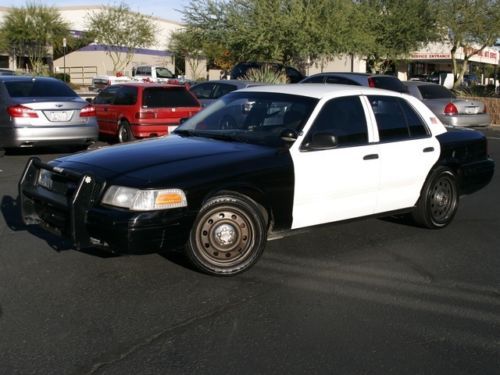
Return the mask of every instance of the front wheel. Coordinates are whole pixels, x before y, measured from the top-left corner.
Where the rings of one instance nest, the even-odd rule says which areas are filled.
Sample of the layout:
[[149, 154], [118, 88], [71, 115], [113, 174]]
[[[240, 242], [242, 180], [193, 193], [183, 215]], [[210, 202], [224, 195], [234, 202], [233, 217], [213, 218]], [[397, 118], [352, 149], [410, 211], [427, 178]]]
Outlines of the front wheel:
[[412, 215], [416, 223], [420, 225], [431, 229], [442, 228], [448, 225], [454, 217], [458, 208], [459, 198], [456, 177], [453, 171], [448, 168], [442, 167], [435, 170], [431, 175], [425, 184], [416, 207]]
[[223, 195], [210, 198], [201, 209], [194, 223], [186, 249], [189, 259], [196, 268], [206, 273], [224, 276], [230, 276], [243, 272], [252, 266], [258, 260], [264, 249], [266, 241], [266, 224], [262, 209], [256, 202], [244, 196]]

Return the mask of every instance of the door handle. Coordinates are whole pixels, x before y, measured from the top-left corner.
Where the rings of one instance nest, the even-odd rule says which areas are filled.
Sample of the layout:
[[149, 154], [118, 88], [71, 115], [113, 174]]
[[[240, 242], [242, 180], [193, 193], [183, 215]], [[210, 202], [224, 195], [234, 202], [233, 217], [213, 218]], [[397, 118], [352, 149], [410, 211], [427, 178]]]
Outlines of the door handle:
[[427, 147], [423, 149], [424, 154], [425, 153], [429, 152], [433, 152], [434, 151], [434, 147]]
[[372, 160], [380, 158], [378, 154], [368, 154], [363, 157], [363, 160]]

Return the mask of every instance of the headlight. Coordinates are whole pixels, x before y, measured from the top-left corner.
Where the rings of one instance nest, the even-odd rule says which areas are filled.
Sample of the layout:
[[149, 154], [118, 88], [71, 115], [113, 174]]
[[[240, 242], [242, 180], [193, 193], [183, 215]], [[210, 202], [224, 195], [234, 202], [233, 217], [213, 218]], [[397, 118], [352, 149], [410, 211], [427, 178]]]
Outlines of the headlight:
[[135, 211], [143, 211], [158, 210], [182, 207], [187, 207], [187, 202], [186, 197], [183, 191], [179, 189], [144, 190], [126, 187], [115, 186], [110, 186], [106, 192], [102, 200], [102, 204], [125, 208]]
[[38, 179], [38, 184], [49, 190], [51, 190], [53, 185], [52, 178], [52, 173], [48, 170], [44, 169], [40, 169]]

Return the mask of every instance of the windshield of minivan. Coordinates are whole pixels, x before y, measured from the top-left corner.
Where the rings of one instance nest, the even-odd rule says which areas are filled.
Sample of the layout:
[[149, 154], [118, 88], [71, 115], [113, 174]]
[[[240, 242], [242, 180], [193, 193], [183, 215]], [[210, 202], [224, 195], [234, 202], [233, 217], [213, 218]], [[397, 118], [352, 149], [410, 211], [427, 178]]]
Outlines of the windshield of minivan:
[[254, 92], [234, 92], [223, 97], [187, 121], [174, 132], [178, 134], [188, 136], [199, 136], [273, 146], [282, 146], [283, 142], [280, 137], [283, 130], [292, 129], [300, 132], [318, 101], [313, 98], [286, 94]]

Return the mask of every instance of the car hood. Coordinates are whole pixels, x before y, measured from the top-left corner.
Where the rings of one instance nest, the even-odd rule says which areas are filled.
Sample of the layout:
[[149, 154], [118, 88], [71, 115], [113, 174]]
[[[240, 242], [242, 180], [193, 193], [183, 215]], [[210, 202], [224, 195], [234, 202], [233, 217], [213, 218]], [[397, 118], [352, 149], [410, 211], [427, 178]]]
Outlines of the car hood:
[[130, 185], [130, 179], [136, 180], [136, 186], [146, 186], [149, 182], [164, 179], [164, 174], [173, 177], [183, 174], [206, 173], [212, 168], [221, 168], [229, 163], [233, 164], [243, 161], [272, 156], [278, 151], [274, 148], [250, 144], [224, 141], [207, 138], [170, 135], [165, 137], [100, 148], [96, 150], [75, 154], [57, 159], [55, 163], [59, 167], [83, 173], [91, 173], [108, 180], [125, 177]]

